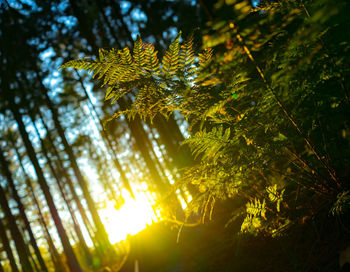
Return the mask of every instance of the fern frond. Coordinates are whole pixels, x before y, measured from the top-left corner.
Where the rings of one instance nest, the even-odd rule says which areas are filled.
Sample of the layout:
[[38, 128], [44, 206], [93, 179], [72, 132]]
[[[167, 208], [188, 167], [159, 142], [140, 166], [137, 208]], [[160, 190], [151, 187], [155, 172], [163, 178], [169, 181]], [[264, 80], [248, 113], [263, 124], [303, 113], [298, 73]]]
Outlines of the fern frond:
[[204, 52], [203, 53], [199, 53], [198, 58], [199, 59], [198, 66], [198, 72], [200, 72], [204, 70], [207, 67], [211, 60], [213, 53], [213, 49], [211, 48], [206, 48]]
[[60, 66], [59, 69], [69, 68], [73, 68], [77, 69], [86, 70], [90, 69], [94, 63], [92, 60], [86, 59], [82, 59], [80, 60], [72, 60], [65, 63]]
[[100, 61], [104, 61], [105, 60], [105, 56], [108, 55], [108, 51], [104, 50], [106, 49], [100, 48], [99, 51], [99, 59]]
[[157, 55], [158, 51], [155, 51], [155, 48], [153, 44], [149, 43], [145, 43], [144, 45], [143, 43], [144, 52], [145, 56], [146, 68], [148, 70], [153, 74], [157, 74], [159, 71], [160, 66]]
[[145, 65], [145, 54], [143, 49], [143, 45], [141, 37], [138, 35], [136, 40], [134, 44], [133, 53], [133, 62], [136, 68], [143, 68]]
[[193, 37], [191, 36], [185, 43], [181, 45], [181, 50], [179, 58], [180, 64], [180, 68], [183, 72], [185, 76], [193, 76], [193, 75], [195, 72], [193, 65], [195, 61], [196, 58], [193, 49]]
[[246, 205], [246, 212], [251, 215], [254, 216], [260, 216], [265, 219], [266, 219], [266, 203], [264, 198], [263, 202], [260, 202], [260, 200], [255, 198], [254, 201], [248, 202]]
[[166, 52], [162, 60], [162, 73], [166, 76], [171, 76], [175, 74], [179, 68], [179, 59], [180, 43], [181, 31], [180, 31], [174, 40], [169, 47], [169, 48]]
[[132, 57], [130, 53], [130, 51], [128, 47], [124, 47], [126, 48], [123, 48], [123, 50], [120, 50], [119, 53], [121, 61], [122, 64], [127, 65], [131, 65], [133, 61], [132, 62]]
[[202, 160], [211, 160], [215, 162], [221, 155], [224, 155], [224, 149], [227, 148], [230, 143], [230, 128], [227, 128], [224, 132], [223, 126], [219, 126], [218, 128], [214, 127], [210, 132], [202, 131], [199, 132], [195, 135], [185, 140], [184, 143], [188, 143], [191, 148], [193, 153], [196, 157], [202, 154]]

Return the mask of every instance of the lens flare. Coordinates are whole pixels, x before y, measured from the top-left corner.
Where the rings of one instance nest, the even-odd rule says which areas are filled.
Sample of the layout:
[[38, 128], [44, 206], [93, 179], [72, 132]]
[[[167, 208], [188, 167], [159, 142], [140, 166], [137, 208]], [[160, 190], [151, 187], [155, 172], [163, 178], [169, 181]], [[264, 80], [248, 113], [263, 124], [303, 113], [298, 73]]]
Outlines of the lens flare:
[[124, 197], [125, 203], [117, 210], [113, 201], [106, 201], [103, 209], [99, 209], [99, 213], [109, 236], [109, 241], [113, 244], [126, 239], [128, 235], [133, 235], [143, 230], [146, 226], [159, 221], [160, 219], [159, 215], [161, 211], [154, 211], [151, 203], [146, 193], [137, 193], [134, 200], [130, 197]]

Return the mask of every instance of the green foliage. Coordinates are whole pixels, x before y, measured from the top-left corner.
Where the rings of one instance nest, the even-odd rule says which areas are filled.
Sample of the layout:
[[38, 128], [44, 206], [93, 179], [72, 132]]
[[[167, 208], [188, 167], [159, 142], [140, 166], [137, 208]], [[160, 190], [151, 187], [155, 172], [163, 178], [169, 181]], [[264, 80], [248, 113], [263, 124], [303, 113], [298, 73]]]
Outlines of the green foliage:
[[171, 76], [175, 75], [179, 68], [179, 63], [180, 55], [179, 57], [180, 47], [180, 42], [181, 32], [179, 32], [174, 41], [170, 44], [169, 48], [166, 52], [162, 60], [162, 73], [166, 76]]
[[[192, 48], [193, 44], [192, 38], [180, 46], [181, 31], [169, 47], [161, 61], [157, 59], [157, 52], [152, 44], [143, 43], [139, 35], [135, 42], [132, 56], [128, 47], [121, 50], [112, 49], [108, 51], [101, 49], [98, 59], [94, 60], [87, 58], [80, 60], [73, 60], [63, 64], [60, 68], [71, 68], [87, 70], [103, 82], [102, 86], [108, 85], [106, 93], [105, 99], [114, 102], [124, 95], [130, 93], [135, 96], [135, 102], [131, 108], [123, 112], [118, 113], [114, 117], [124, 114], [131, 118], [138, 114], [144, 119], [148, 118], [152, 119], [157, 112], [160, 112], [166, 116], [176, 110], [180, 110], [184, 115], [197, 114], [193, 108], [193, 104], [205, 99], [207, 95], [199, 93], [196, 86], [194, 86], [195, 79], [205, 78], [200, 74], [204, 73], [204, 69], [208, 64], [212, 56], [212, 51], [208, 49], [201, 53], [196, 57]], [[179, 91], [188, 93], [187, 97], [181, 97], [176, 93]], [[191, 92], [187, 91], [192, 88]], [[136, 93], [132, 91], [136, 89]]]
[[253, 201], [249, 201], [246, 205], [246, 216], [241, 226], [241, 231], [244, 233], [250, 233], [255, 235], [259, 233], [262, 234], [266, 234], [274, 236], [280, 235], [282, 231], [284, 231], [290, 223], [290, 219], [280, 216], [281, 208], [280, 206], [283, 200], [284, 189], [279, 192], [277, 189], [277, 184], [274, 185], [266, 187], [266, 192], [262, 201], [256, 198], [255, 197]]
[[333, 206], [331, 210], [331, 214], [334, 216], [343, 214], [349, 210], [350, 206], [350, 198], [349, 191], [345, 191], [343, 192], [338, 194], [337, 199]]
[[204, 160], [210, 161], [211, 160], [216, 161], [224, 155], [224, 150], [230, 143], [230, 127], [223, 131], [223, 126], [219, 126], [218, 128], [214, 127], [210, 132], [206, 132], [206, 130], [201, 131], [189, 138], [184, 141], [185, 144], [189, 144], [191, 148], [194, 155], [196, 156], [203, 155], [200, 157]]
[[[232, 11], [227, 16], [211, 24], [210, 32], [204, 34], [203, 43], [207, 48], [198, 53], [194, 51], [192, 38], [180, 44], [180, 32], [160, 60], [152, 45], [142, 43], [139, 37], [135, 42], [132, 58], [128, 49], [104, 51], [97, 61], [85, 59], [66, 63], [61, 68], [70, 67], [89, 70], [108, 86], [106, 98], [114, 101], [127, 93], [134, 97], [132, 106], [125, 111], [117, 113], [114, 117], [124, 114], [131, 119], [137, 114], [144, 118], [153, 118], [157, 113], [167, 116], [178, 109], [188, 121], [193, 135], [184, 141], [202, 161], [184, 171], [183, 183], [196, 185], [200, 193], [189, 205], [189, 210], [202, 213], [204, 217], [216, 199], [236, 198], [247, 204], [241, 230], [245, 232], [263, 233], [269, 235], [276, 235], [283, 232], [288, 226], [299, 223], [303, 217], [312, 215], [317, 208], [317, 203], [326, 201], [328, 211], [332, 209], [332, 214], [339, 213], [348, 199], [345, 192], [349, 175], [350, 155], [350, 135], [349, 130], [350, 102], [347, 83], [350, 75], [348, 56], [350, 48], [348, 31], [346, 11], [350, 4], [341, 0], [336, 6], [331, 0], [323, 0], [315, 2], [283, 1], [276, 2], [262, 1], [254, 10], [247, 1], [220, 1], [215, 8]], [[242, 206], [232, 208], [242, 214]], [[215, 55], [209, 47], [215, 47]], [[310, 199], [313, 204], [308, 205]]]

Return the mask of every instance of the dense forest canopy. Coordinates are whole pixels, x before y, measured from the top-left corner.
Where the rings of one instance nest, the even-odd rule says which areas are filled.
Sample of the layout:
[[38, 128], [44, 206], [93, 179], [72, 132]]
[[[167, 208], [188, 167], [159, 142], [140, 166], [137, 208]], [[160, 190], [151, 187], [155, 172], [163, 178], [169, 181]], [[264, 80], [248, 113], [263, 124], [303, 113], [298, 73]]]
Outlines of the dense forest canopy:
[[350, 177], [350, 119], [349, 61], [350, 40], [349, 2], [324, 0], [233, 1], [179, 0], [172, 1], [64, 0], [3, 0], [0, 4], [0, 130], [0, 271], [272, 271], [346, 271], [350, 265], [349, 249]]

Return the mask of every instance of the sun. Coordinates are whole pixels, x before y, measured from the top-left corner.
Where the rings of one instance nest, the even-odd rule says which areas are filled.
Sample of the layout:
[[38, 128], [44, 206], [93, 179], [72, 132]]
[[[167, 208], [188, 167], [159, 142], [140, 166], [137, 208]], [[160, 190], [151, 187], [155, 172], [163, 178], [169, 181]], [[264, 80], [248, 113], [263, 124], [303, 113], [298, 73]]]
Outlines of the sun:
[[99, 213], [109, 237], [110, 242], [113, 244], [126, 239], [128, 235], [133, 235], [139, 232], [145, 228], [153, 223], [161, 220], [159, 210], [154, 210], [149, 196], [145, 192], [139, 193], [139, 192], [135, 194], [135, 199], [131, 198], [130, 196], [124, 197], [125, 203], [117, 210], [115, 207], [115, 202], [111, 201], [106, 201], [103, 209], [99, 209]]

